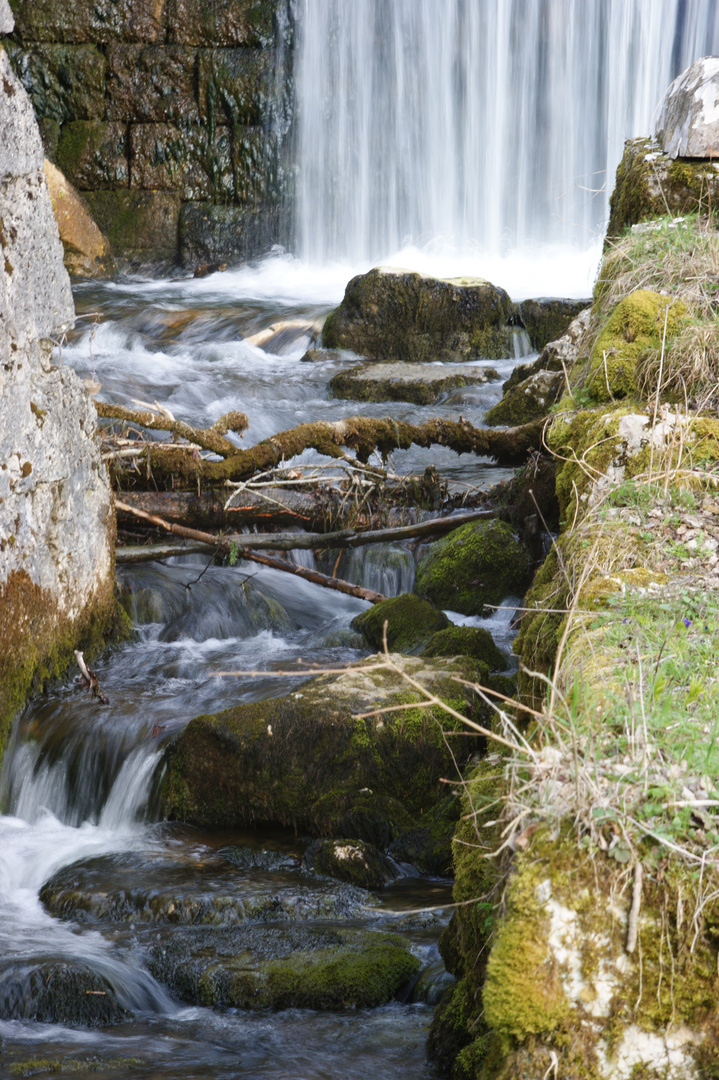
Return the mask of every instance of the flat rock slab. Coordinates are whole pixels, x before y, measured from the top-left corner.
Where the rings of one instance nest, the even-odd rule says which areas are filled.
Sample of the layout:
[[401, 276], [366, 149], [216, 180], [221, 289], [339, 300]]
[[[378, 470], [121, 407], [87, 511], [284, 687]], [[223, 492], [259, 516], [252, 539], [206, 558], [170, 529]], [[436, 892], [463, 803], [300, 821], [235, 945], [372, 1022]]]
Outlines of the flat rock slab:
[[332, 397], [363, 401], [406, 401], [418, 404], [436, 404], [446, 392], [459, 387], [485, 383], [499, 378], [497, 371], [490, 367], [468, 367], [463, 364], [449, 364], [437, 365], [401, 363], [362, 365], [335, 375], [329, 384]]

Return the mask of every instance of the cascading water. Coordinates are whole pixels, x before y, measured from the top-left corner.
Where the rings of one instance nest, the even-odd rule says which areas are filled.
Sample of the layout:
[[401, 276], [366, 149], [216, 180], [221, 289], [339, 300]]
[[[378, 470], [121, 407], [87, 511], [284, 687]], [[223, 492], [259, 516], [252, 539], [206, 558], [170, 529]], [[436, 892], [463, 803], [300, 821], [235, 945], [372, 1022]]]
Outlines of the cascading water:
[[354, 0], [306, 0], [301, 10], [297, 77], [299, 181], [297, 215], [298, 251], [310, 264], [338, 260], [376, 262], [409, 247], [489, 255], [554, 243], [586, 250], [601, 241], [615, 171], [625, 138], [649, 133], [656, 104], [671, 80], [694, 59], [719, 49], [719, 6], [712, 0]]

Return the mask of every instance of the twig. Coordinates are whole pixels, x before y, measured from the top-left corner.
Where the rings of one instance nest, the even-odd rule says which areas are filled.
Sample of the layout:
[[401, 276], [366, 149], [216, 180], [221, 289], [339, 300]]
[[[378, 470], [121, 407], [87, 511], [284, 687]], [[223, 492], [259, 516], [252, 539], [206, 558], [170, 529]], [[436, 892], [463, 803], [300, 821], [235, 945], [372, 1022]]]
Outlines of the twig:
[[626, 952], [630, 954], [634, 952], [636, 948], [638, 935], [638, 921], [641, 904], [642, 887], [643, 879], [643, 869], [641, 861], [637, 860], [634, 867], [634, 875], [632, 897], [632, 902], [628, 918], [627, 940], [626, 945]]
[[109, 704], [109, 700], [102, 691], [96, 674], [89, 669], [86, 664], [84, 659], [83, 652], [79, 650], [73, 650], [80, 673], [78, 680], [84, 689], [90, 689], [93, 695], [101, 704]]

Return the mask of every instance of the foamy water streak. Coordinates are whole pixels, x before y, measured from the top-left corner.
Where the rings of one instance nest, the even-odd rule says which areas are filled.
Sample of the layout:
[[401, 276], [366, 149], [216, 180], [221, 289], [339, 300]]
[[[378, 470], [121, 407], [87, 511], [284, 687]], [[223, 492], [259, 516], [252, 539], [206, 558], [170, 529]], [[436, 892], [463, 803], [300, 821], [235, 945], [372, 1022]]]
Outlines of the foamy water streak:
[[560, 242], [584, 249], [600, 240], [624, 138], [649, 133], [656, 104], [671, 80], [694, 59], [719, 49], [719, 5], [709, 0], [455, 0], [304, 0], [299, 23], [300, 45], [297, 65], [299, 196], [297, 215], [298, 251], [308, 262], [322, 265], [333, 260], [379, 261], [409, 245], [422, 248], [437, 241], [458, 252], [475, 249], [495, 253], [539, 243]]

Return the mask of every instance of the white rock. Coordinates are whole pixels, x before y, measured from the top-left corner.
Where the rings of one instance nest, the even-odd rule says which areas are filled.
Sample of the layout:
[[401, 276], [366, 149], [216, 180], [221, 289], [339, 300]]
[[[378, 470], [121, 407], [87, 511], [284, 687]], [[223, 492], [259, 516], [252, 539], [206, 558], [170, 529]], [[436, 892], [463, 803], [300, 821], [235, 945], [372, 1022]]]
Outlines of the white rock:
[[673, 158], [681, 157], [698, 158], [719, 158], [719, 57], [709, 56], [698, 60], [678, 76], [668, 89], [658, 107], [658, 118], [654, 134], [667, 155]]
[[9, 5], [8, 0], [0, 0], [0, 34], [7, 34], [12, 33], [14, 26], [14, 17]]

